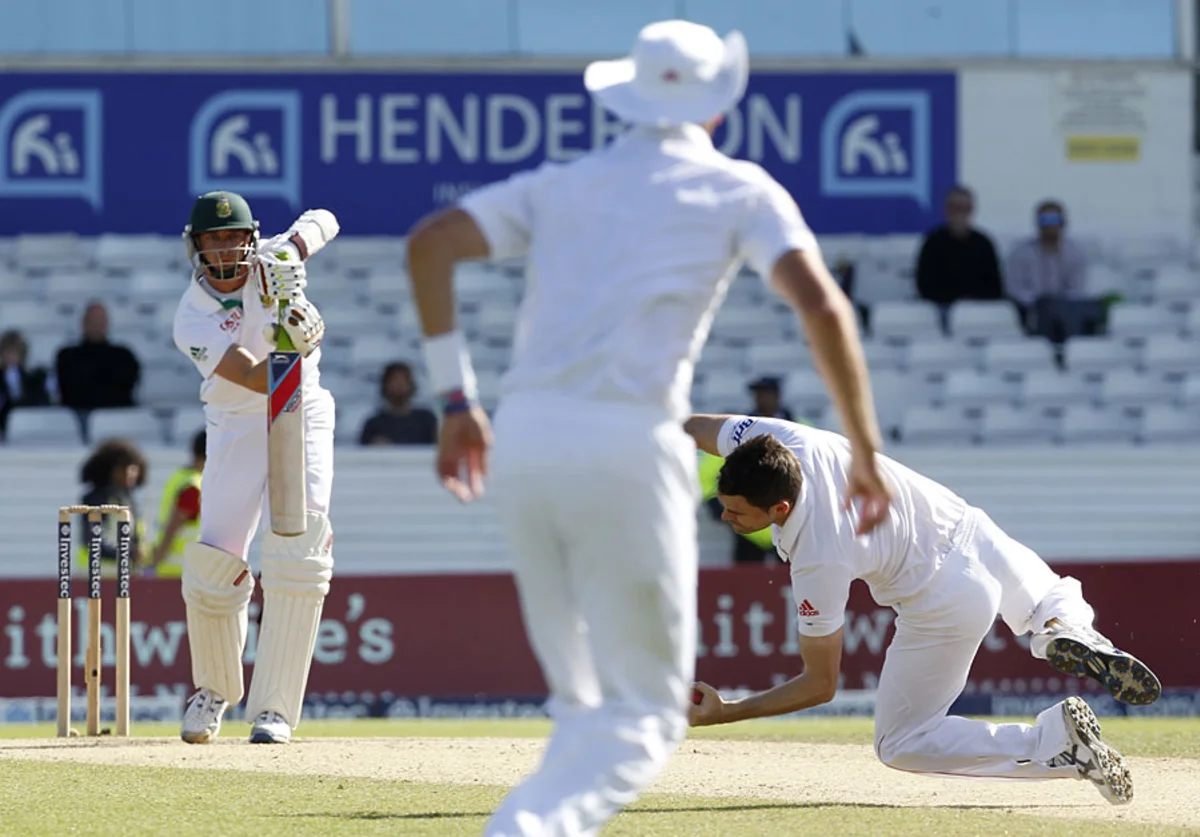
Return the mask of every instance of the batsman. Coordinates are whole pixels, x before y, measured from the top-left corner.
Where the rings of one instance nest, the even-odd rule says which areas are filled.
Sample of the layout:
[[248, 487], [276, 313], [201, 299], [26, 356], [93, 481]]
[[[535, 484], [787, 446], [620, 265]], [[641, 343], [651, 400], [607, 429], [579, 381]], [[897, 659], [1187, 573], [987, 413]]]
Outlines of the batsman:
[[[333, 474], [334, 400], [320, 385], [319, 363], [324, 324], [318, 309], [305, 297], [306, 261], [340, 232], [335, 216], [325, 209], [306, 210], [285, 233], [263, 240], [246, 199], [232, 192], [211, 192], [196, 199], [183, 235], [194, 273], [174, 319], [174, 343], [201, 372], [200, 396], [206, 414], [207, 456], [203, 470], [199, 538], [184, 549], [182, 579], [195, 693], [189, 698], [180, 735], [187, 743], [209, 743], [217, 737], [225, 711], [244, 697], [243, 658], [248, 629], [248, 609], [255, 582], [246, 557], [266, 503], [270, 522], [261, 545], [262, 618], [245, 718], [252, 722], [251, 743], [287, 743], [299, 723], [317, 630], [332, 574], [332, 530], [328, 516]], [[268, 375], [282, 361], [284, 375]]]

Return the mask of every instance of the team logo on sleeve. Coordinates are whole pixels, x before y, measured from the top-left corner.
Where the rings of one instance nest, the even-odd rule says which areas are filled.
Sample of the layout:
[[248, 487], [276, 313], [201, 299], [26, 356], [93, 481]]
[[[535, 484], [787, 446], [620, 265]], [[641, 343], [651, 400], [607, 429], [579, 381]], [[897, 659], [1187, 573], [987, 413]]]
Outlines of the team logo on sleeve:
[[754, 418], [746, 418], [739, 422], [734, 428], [732, 432], [732, 441], [735, 447], [741, 444], [747, 431], [755, 424]]
[[0, 196], [22, 198], [80, 198], [99, 211], [102, 207], [102, 93], [94, 89], [32, 89], [13, 96], [0, 106], [0, 148], [7, 149], [0, 167]]
[[207, 349], [204, 347], [198, 347], [192, 346], [189, 350], [190, 355], [194, 361], [202, 362], [207, 360]]
[[[210, 97], [197, 111], [191, 123], [189, 142], [189, 190], [195, 194], [225, 190], [234, 191], [250, 198], [266, 197], [282, 199], [296, 209], [301, 204], [301, 98], [298, 90], [228, 90]], [[221, 207], [219, 203], [216, 211], [220, 217]]]

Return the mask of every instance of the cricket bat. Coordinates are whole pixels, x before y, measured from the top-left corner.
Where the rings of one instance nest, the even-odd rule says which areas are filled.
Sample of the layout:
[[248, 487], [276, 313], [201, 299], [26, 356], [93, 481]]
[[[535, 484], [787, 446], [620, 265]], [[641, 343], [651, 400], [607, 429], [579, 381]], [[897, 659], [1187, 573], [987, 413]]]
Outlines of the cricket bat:
[[[276, 350], [269, 354], [268, 367], [268, 490], [272, 531], [278, 536], [297, 536], [306, 533], [306, 470], [304, 417], [301, 381], [302, 358], [281, 324], [276, 331]], [[279, 302], [279, 317], [281, 322], [285, 315], [286, 303]]]

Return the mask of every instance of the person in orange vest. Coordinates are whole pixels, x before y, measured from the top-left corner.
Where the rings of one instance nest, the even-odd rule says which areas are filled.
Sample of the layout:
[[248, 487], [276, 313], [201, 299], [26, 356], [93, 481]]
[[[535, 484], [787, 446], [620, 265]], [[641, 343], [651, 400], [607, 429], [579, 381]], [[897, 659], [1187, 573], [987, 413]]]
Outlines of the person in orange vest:
[[191, 448], [191, 462], [173, 473], [169, 478], [163, 492], [157, 521], [158, 537], [152, 552], [146, 574], [161, 577], [181, 578], [184, 546], [198, 538], [201, 488], [201, 479], [206, 457], [206, 433], [202, 430], [193, 437]]

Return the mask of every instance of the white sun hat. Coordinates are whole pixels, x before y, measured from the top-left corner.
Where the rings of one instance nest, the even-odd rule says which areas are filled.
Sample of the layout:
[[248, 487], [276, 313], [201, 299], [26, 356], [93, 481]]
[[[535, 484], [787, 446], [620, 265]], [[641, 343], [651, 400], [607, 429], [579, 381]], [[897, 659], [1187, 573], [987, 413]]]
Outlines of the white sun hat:
[[748, 51], [744, 37], [736, 29], [722, 39], [709, 27], [682, 20], [669, 20], [649, 24], [640, 31], [631, 55], [621, 59], [594, 62], [587, 67], [584, 76], [585, 87], [602, 105], [626, 121], [636, 124], [669, 125], [705, 122], [731, 110], [745, 93], [749, 71]]

